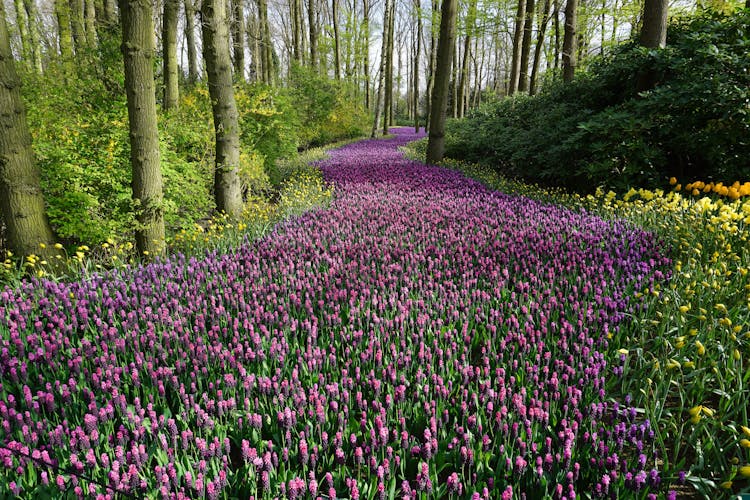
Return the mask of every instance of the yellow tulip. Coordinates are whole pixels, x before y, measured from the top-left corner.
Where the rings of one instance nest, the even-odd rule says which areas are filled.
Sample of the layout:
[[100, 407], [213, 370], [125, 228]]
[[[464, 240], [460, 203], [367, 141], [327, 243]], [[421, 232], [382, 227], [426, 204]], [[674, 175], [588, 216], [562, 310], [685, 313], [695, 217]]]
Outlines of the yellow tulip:
[[732, 481], [726, 481], [722, 483], [721, 483], [720, 487], [724, 489], [731, 489], [733, 484]]
[[741, 425], [740, 427], [742, 431], [746, 436], [750, 437], [750, 427], [744, 426]]
[[703, 406], [702, 405], [698, 405], [688, 410], [689, 415], [694, 416], [699, 415], [701, 412], [703, 408]]
[[746, 448], [750, 448], [750, 440], [746, 439], [741, 439], [740, 442], [739, 442], [742, 447]]
[[739, 474], [744, 477], [749, 478], [750, 478], [750, 465], [746, 465], [739, 468]]
[[695, 345], [699, 356], [703, 356], [705, 353], [705, 348], [701, 342], [699, 341], [695, 341]]
[[669, 180], [670, 185], [674, 185], [677, 184], [677, 179], [675, 177], [671, 177]]

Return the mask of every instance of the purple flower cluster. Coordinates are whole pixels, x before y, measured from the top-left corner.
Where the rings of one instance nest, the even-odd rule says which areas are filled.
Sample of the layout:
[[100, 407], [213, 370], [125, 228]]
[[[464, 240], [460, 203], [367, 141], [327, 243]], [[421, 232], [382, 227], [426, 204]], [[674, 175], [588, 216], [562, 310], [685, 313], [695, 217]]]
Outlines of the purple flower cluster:
[[331, 207], [285, 223], [267, 237], [226, 254], [187, 259], [183, 256], [70, 284], [34, 280], [0, 295], [0, 491], [26, 496], [61, 490], [113, 499], [117, 491], [141, 496], [148, 493], [170, 498], [239, 496], [261, 498], [284, 497], [416, 498], [422, 494], [468, 498], [574, 498], [578, 490], [600, 497], [659, 492], [660, 480], [651, 444], [654, 432], [625, 404], [612, 403], [605, 391], [606, 380], [617, 376], [606, 343], [638, 303], [632, 293], [653, 287], [667, 263], [653, 237], [620, 221], [610, 221], [490, 190], [455, 172], [403, 159], [396, 147], [419, 136], [400, 130], [392, 140], [363, 141], [337, 150], [320, 166], [338, 194]]

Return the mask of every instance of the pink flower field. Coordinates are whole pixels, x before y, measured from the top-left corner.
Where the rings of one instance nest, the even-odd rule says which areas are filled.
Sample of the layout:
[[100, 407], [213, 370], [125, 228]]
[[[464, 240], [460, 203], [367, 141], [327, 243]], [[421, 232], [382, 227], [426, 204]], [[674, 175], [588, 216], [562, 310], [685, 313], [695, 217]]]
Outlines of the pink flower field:
[[95, 498], [506, 498], [641, 498], [674, 497], [662, 483], [650, 424], [615, 391], [624, 360], [608, 344], [634, 310], [644, 307], [634, 294], [667, 279], [669, 264], [656, 237], [620, 220], [611, 221], [491, 190], [457, 172], [403, 159], [397, 147], [422, 136], [398, 128], [392, 139], [361, 141], [336, 150], [319, 166], [337, 193], [331, 206], [282, 223], [270, 235], [225, 254], [209, 254], [200, 259], [179, 257], [74, 283], [32, 281], [0, 295], [0, 496]]

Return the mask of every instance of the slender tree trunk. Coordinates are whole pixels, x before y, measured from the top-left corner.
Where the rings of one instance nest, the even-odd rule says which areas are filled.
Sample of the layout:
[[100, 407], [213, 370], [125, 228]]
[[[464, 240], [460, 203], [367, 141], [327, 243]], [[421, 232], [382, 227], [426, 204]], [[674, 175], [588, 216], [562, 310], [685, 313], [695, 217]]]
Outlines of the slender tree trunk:
[[376, 95], [375, 112], [371, 136], [373, 139], [376, 135], [380, 119], [381, 109], [381, 102], [384, 92], [387, 54], [387, 26], [389, 25], [390, 5], [390, 0], [385, 0], [384, 11], [384, 19], [383, 23], [384, 29], [381, 48], [381, 58], [380, 69], [378, 73], [378, 87]]
[[666, 44], [667, 26], [668, 0], [645, 0], [640, 38], [640, 44], [645, 47], [650, 48], [663, 48]]
[[471, 55], [471, 41], [475, 29], [476, 9], [476, 0], [471, 0], [468, 9], [466, 20], [466, 34], [464, 40], [463, 59], [462, 59], [457, 97], [458, 113], [459, 118], [463, 117], [465, 113], [465, 95], [467, 91], [468, 83], [468, 65]]
[[554, 67], [555, 75], [557, 78], [557, 73], [560, 67], [561, 51], [561, 47], [560, 24], [559, 20], [560, 8], [560, 4], [561, 0], [554, 0], [554, 17], [553, 21], [555, 33], [554, 34]]
[[370, 40], [369, 20], [370, 14], [370, 0], [363, 0], [363, 16], [362, 35], [364, 40], [363, 55], [363, 66], [365, 95], [365, 105], [366, 109], [370, 109], [371, 102], [371, 91], [369, 54]]
[[194, 0], [184, 0], [185, 18], [185, 42], [187, 47], [188, 65], [188, 79], [191, 84], [195, 84], [200, 78], [200, 69], [198, 65], [198, 55], [195, 32], [195, 22], [196, 14]]
[[415, 133], [419, 132], [419, 78], [419, 63], [421, 52], [422, 29], [421, 6], [421, 0], [414, 0], [416, 15], [417, 28], [416, 43], [416, 47], [414, 55], [413, 70], [413, 88], [412, 92], [415, 129]]
[[565, 11], [565, 23], [563, 47], [562, 51], [563, 73], [563, 79], [566, 83], [572, 81], [577, 63], [577, 43], [578, 39], [577, 26], [577, 0], [567, 0]]
[[252, 70], [251, 79], [253, 81], [263, 81], [263, 76], [261, 62], [262, 55], [260, 42], [259, 25], [257, 16], [248, 15], [246, 21], [248, 45], [251, 55], [251, 66]]
[[521, 57], [525, 24], [526, 0], [518, 0], [518, 5], [514, 32], [512, 57], [508, 95], [513, 95], [518, 89], [521, 64]]
[[103, 0], [104, 16], [106, 20], [108, 25], [115, 25], [117, 22], [116, 4], [115, 0]]
[[228, 19], [224, 0], [204, 0], [201, 10], [202, 16], [203, 50], [208, 76], [209, 93], [211, 98], [216, 140], [216, 158], [214, 192], [217, 210], [225, 213], [232, 218], [238, 218], [242, 210], [241, 185], [238, 172], [240, 155], [238, 113], [235, 100], [232, 82]]
[[58, 24], [58, 35], [60, 55], [64, 65], [69, 66], [73, 59], [73, 41], [71, 29], [70, 10], [67, 0], [55, 0], [55, 13]]
[[261, 40], [261, 52], [262, 54], [261, 63], [263, 70], [263, 82], [269, 85], [273, 85], [274, 75], [273, 49], [271, 45], [270, 28], [268, 18], [268, 9], [266, 0], [258, 0], [258, 5]]
[[84, 51], [86, 44], [83, 11], [83, 0], [70, 0], [70, 14], [72, 33], [76, 54], [79, 55]]
[[458, 51], [459, 49], [457, 41], [457, 37], [454, 37], [454, 44], [452, 56], [452, 67], [451, 90], [452, 93], [451, 98], [451, 114], [452, 118], [458, 118], [458, 107], [457, 103], [458, 97], [458, 78], [459, 74], [458, 57]]
[[386, 60], [385, 73], [384, 103], [383, 110], [383, 135], [388, 135], [391, 122], [390, 122], [393, 100], [393, 36], [395, 5], [395, 1], [393, 0], [389, 3], [388, 24], [384, 26], [384, 36], [386, 39], [386, 49], [385, 56]]
[[315, 70], [318, 66], [318, 27], [315, 4], [315, 0], [308, 0], [309, 48], [310, 46], [310, 67]]
[[29, 41], [32, 54], [33, 66], [37, 73], [42, 73], [43, 70], [39, 26], [37, 11], [35, 0], [24, 0], [24, 9], [26, 13], [29, 25]]
[[448, 87], [451, 70], [451, 54], [454, 44], [457, 8], [455, 0], [443, 0], [441, 15], [440, 32], [437, 51], [437, 62], [431, 108], [431, 119], [426, 158], [426, 162], [433, 164], [442, 160], [445, 149], [445, 126], [447, 106]]
[[437, 41], [438, 32], [436, 26], [440, 18], [440, 8], [438, 0], [432, 0], [431, 23], [430, 30], [431, 34], [430, 47], [430, 58], [429, 62], [428, 75], [426, 99], [426, 110], [425, 129], [429, 132], [432, 115], [431, 106], [434, 84], [434, 77], [437, 61]]
[[96, 18], [96, 9], [94, 0], [85, 0], [85, 22], [86, 44], [92, 48], [96, 47], [97, 43]]
[[340, 43], [338, 19], [338, 0], [332, 0], [332, 20], [334, 39], [334, 73], [336, 80], [340, 80], [341, 76], [341, 64]]
[[526, 11], [524, 25], [524, 30], [522, 43], [520, 67], [519, 72], [519, 78], [517, 90], [520, 92], [526, 92], [528, 89], [529, 78], [528, 74], [529, 60], [531, 45], [531, 37], [532, 35], [535, 10], [535, 0], [526, 0]]
[[154, 34], [152, 6], [150, 0], [120, 0], [120, 7], [122, 31], [122, 50], [124, 58], [125, 78], [128, 106], [131, 154], [133, 198], [137, 205], [136, 214], [138, 225], [136, 232], [136, 245], [139, 253], [149, 256], [160, 254], [164, 251], [165, 232], [162, 206], [163, 202], [162, 181], [153, 71], [153, 51]]
[[27, 64], [31, 63], [31, 52], [29, 36], [29, 28], [30, 20], [27, 20], [27, 15], [25, 9], [24, 9], [22, 0], [14, 0], [14, 4], [16, 17], [16, 23], [21, 43], [21, 52], [22, 60]]
[[[6, 224], [9, 248], [19, 256], [47, 254], [54, 251], [54, 236], [46, 215], [44, 201], [40, 184], [40, 173], [34, 158], [31, 138], [26, 119], [26, 112], [20, 92], [21, 83], [17, 74], [11, 50], [4, 3], [0, 1], [0, 131], [0, 212]], [[42, 248], [39, 244], [44, 244], [46, 248]]]
[[232, 45], [233, 49], [234, 77], [235, 81], [245, 81], [245, 58], [244, 37], [245, 33], [244, 18], [244, 4], [243, 0], [232, 0], [233, 15], [232, 30]]
[[537, 39], [535, 49], [529, 88], [529, 92], [532, 96], [536, 93], [537, 79], [541, 56], [547, 26], [549, 18], [550, 0], [545, 0], [542, 20], [538, 28]]
[[178, 79], [177, 44], [177, 31], [179, 7], [179, 0], [164, 0], [162, 41], [163, 83], [164, 81], [163, 96], [163, 109], [166, 111], [177, 109], [179, 96]]

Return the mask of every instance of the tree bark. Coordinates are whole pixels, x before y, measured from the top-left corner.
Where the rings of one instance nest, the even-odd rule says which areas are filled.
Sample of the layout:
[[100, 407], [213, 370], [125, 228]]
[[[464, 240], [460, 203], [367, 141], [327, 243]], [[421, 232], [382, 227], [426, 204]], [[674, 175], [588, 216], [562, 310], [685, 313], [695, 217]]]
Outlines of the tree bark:
[[434, 75], [437, 62], [437, 37], [438, 33], [434, 26], [439, 23], [438, 22], [440, 14], [440, 8], [438, 0], [432, 0], [431, 22], [430, 29], [431, 34], [430, 47], [430, 56], [428, 72], [426, 99], [426, 109], [425, 128], [429, 131], [431, 119], [431, 97], [433, 93], [434, 81]]
[[369, 51], [370, 43], [369, 20], [370, 13], [369, 12], [369, 0], [363, 0], [363, 26], [362, 26], [364, 42], [363, 53], [363, 68], [365, 92], [365, 105], [366, 109], [370, 109], [371, 92], [370, 87], [370, 76]]
[[245, 81], [245, 51], [244, 40], [245, 36], [244, 13], [244, 4], [243, 0], [232, 0], [233, 15], [232, 30], [232, 42], [234, 70], [234, 77], [235, 81]]
[[640, 37], [640, 44], [645, 47], [650, 48], [663, 48], [666, 44], [667, 26], [668, 0], [645, 0]]
[[257, 16], [249, 14], [246, 20], [247, 41], [250, 52], [251, 61], [251, 81], [263, 81], [263, 76], [261, 62], [261, 56], [262, 58], [260, 42], [259, 25]]
[[535, 11], [535, 0], [526, 0], [526, 9], [521, 54], [518, 85], [517, 91], [522, 92], [526, 92], [528, 89], [529, 77], [528, 72], [531, 44], [531, 40]]
[[164, 0], [162, 43], [163, 83], [163, 109], [166, 111], [177, 109], [179, 100], [178, 73], [177, 50], [177, 31], [179, 7], [179, 0]]
[[42, 73], [43, 69], [40, 39], [39, 25], [36, 5], [35, 0], [24, 0], [24, 7], [29, 25], [28, 29], [29, 33], [29, 40], [32, 56], [33, 66], [37, 73]]
[[563, 77], [563, 81], [568, 82], [572, 81], [577, 64], [577, 45], [578, 41], [577, 26], [577, 0], [567, 0], [565, 11], [565, 17], [564, 36], [562, 53]]
[[442, 160], [445, 148], [445, 126], [447, 106], [448, 87], [451, 70], [451, 52], [454, 46], [455, 29], [457, 10], [455, 0], [443, 0], [441, 15], [440, 33], [438, 42], [437, 57], [437, 63], [431, 107], [431, 119], [426, 158], [426, 162], [433, 164]]
[[421, 0], [414, 0], [417, 22], [416, 48], [415, 50], [413, 66], [413, 87], [412, 92], [415, 133], [419, 133], [419, 63], [421, 52], [422, 29], [421, 8]]
[[529, 91], [530, 95], [534, 95], [536, 92], [537, 82], [537, 78], [545, 35], [549, 19], [550, 0], [545, 0], [542, 20], [538, 28], [537, 40], [535, 46], [534, 57], [532, 65], [532, 69], [530, 78]]
[[76, 54], [79, 55], [84, 52], [86, 45], [83, 10], [84, 11], [83, 0], [70, 0], [70, 16], [72, 33]]
[[216, 154], [214, 192], [217, 210], [225, 213], [232, 218], [238, 218], [242, 210], [242, 202], [241, 185], [238, 172], [240, 154], [238, 113], [235, 100], [232, 82], [228, 21], [224, 0], [204, 0], [201, 10], [202, 16], [203, 50], [208, 76], [208, 86], [211, 99], [216, 139]]
[[388, 24], [384, 28], [384, 36], [386, 39], [386, 49], [385, 56], [386, 60], [385, 71], [384, 103], [383, 110], [383, 135], [388, 135], [391, 122], [391, 114], [393, 102], [393, 37], [395, 6], [395, 0], [393, 0], [389, 3]]
[[521, 56], [525, 24], [526, 0], [518, 0], [516, 20], [514, 31], [513, 46], [510, 77], [508, 91], [508, 95], [512, 95], [518, 90], [520, 67], [521, 69]]
[[318, 66], [318, 27], [315, 4], [315, 0], [308, 0], [308, 14], [309, 34], [310, 56], [310, 66], [314, 71]]
[[196, 14], [194, 0], [184, 0], [185, 18], [185, 42], [187, 47], [188, 65], [188, 80], [190, 84], [195, 84], [200, 78], [200, 69], [198, 63], [198, 55], [195, 32], [195, 22]]
[[334, 38], [334, 73], [336, 80], [340, 80], [341, 76], [341, 65], [340, 44], [338, 20], [338, 0], [332, 0], [332, 22]]
[[85, 0], [85, 29], [86, 43], [88, 47], [92, 48], [96, 47], [97, 43], [96, 16], [95, 0]]
[[22, 0], [14, 0], [14, 4], [16, 17], [16, 23], [21, 43], [21, 56], [23, 61], [28, 65], [31, 61], [31, 52], [29, 36], [29, 26], [31, 21], [27, 19], [27, 15], [23, 5]]
[[163, 214], [163, 196], [153, 70], [153, 14], [150, 0], [120, 0], [120, 6], [122, 33], [122, 51], [124, 59], [125, 79], [128, 107], [131, 153], [133, 198], [136, 203], [136, 216], [138, 223], [136, 234], [136, 244], [138, 252], [149, 257], [160, 254], [164, 251], [165, 233]]
[[257, 0], [258, 5], [261, 43], [261, 64], [264, 84], [273, 85], [274, 73], [272, 49], [270, 35], [270, 28], [268, 18], [268, 9], [266, 0]]
[[384, 28], [381, 47], [381, 58], [380, 69], [378, 73], [378, 89], [376, 95], [375, 111], [373, 125], [371, 135], [372, 138], [376, 137], [381, 113], [381, 102], [384, 92], [387, 53], [387, 26], [389, 25], [390, 5], [390, 0], [385, 0], [384, 13], [384, 19], [383, 24]]
[[468, 84], [468, 64], [471, 57], [471, 41], [475, 30], [476, 10], [476, 0], [471, 0], [468, 9], [466, 20], [466, 33], [464, 41], [463, 57], [461, 65], [461, 70], [459, 82], [457, 99], [458, 103], [458, 118], [464, 117], [465, 112], [465, 103]]
[[[6, 224], [9, 248], [19, 256], [36, 255], [48, 255], [54, 251], [54, 236], [46, 215], [44, 201], [40, 183], [40, 173], [34, 158], [31, 138], [26, 119], [26, 112], [20, 92], [21, 83], [17, 74], [11, 50], [4, 3], [0, 1], [0, 211]], [[42, 248], [39, 244], [44, 244], [46, 248]]]
[[55, 0], [55, 15], [57, 19], [58, 27], [58, 36], [60, 55], [64, 66], [69, 66], [73, 58], [73, 43], [71, 27], [70, 10], [67, 0]]

